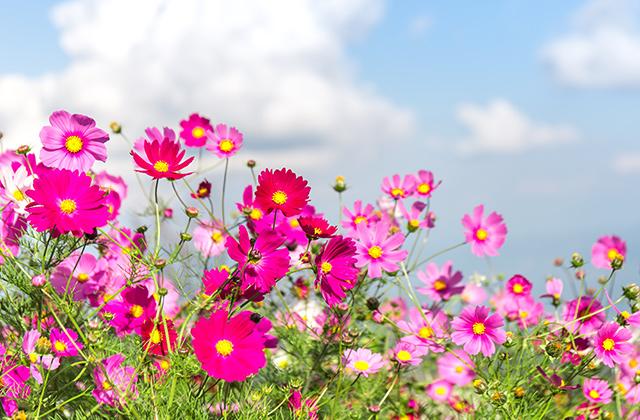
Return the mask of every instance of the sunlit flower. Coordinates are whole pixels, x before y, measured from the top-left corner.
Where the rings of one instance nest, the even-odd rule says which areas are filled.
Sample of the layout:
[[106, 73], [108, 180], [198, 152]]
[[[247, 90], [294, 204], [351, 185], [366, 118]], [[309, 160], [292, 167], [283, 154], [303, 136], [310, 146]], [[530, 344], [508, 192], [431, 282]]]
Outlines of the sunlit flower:
[[592, 264], [599, 268], [608, 269], [612, 269], [612, 262], [617, 259], [623, 261], [626, 255], [626, 242], [617, 236], [604, 236], [599, 238], [592, 248]]
[[201, 147], [205, 145], [207, 141], [207, 133], [212, 132], [213, 128], [208, 119], [196, 113], [192, 113], [188, 119], [180, 121], [180, 125], [182, 129], [179, 134], [182, 139], [184, 140], [187, 147]]
[[623, 357], [633, 351], [633, 345], [628, 342], [631, 338], [631, 332], [625, 328], [620, 326], [614, 322], [607, 322], [598, 329], [594, 342], [594, 352], [604, 364], [612, 368], [623, 361]]
[[431, 171], [423, 170], [419, 170], [417, 176], [416, 180], [416, 185], [415, 190], [416, 194], [422, 197], [430, 197], [432, 193], [441, 183], [441, 181], [435, 182], [433, 174]]
[[7, 356], [6, 348], [0, 342], [0, 384], [2, 389], [0, 395], [0, 401], [4, 410], [6, 415], [10, 417], [18, 412], [18, 407], [17, 400], [23, 400], [29, 397], [31, 389], [27, 382], [29, 378], [29, 369], [25, 366], [16, 364], [14, 360]]
[[166, 178], [172, 180], [180, 179], [192, 173], [181, 173], [180, 171], [187, 167], [194, 159], [193, 157], [183, 160], [186, 151], [180, 149], [179, 143], [166, 139], [160, 143], [158, 140], [151, 141], [145, 140], [143, 146], [145, 158], [134, 151], [130, 152], [137, 166], [135, 170], [146, 174], [150, 176], [154, 179], [159, 179]]
[[435, 401], [447, 401], [451, 395], [453, 388], [452, 384], [445, 379], [446, 378], [438, 379], [427, 386], [426, 390], [429, 397]]
[[391, 351], [393, 359], [397, 362], [402, 366], [407, 366], [409, 365], [414, 366], [418, 365], [422, 362], [422, 358], [426, 353], [424, 348], [415, 346], [411, 344], [406, 342], [400, 341], [396, 345]]
[[374, 213], [374, 207], [368, 203], [365, 207], [359, 199], [354, 204], [354, 209], [352, 213], [347, 207], [344, 207], [342, 211], [345, 219], [341, 223], [343, 228], [347, 229], [350, 235], [352, 235], [356, 233], [358, 225], [364, 223], [364, 226], [368, 227], [372, 223], [378, 220]]
[[519, 274], [516, 274], [509, 279], [506, 284], [505, 288], [509, 294], [513, 297], [518, 298], [530, 295], [532, 287], [532, 284], [523, 276]]
[[193, 242], [196, 249], [206, 258], [216, 256], [222, 254], [225, 250], [225, 244], [227, 236], [220, 222], [214, 221], [202, 220], [193, 231]]
[[356, 266], [360, 268], [364, 267], [368, 267], [368, 275], [372, 278], [378, 278], [382, 277], [382, 270], [389, 272], [396, 272], [399, 268], [399, 263], [407, 257], [409, 251], [398, 249], [404, 244], [404, 236], [398, 232], [388, 237], [389, 231], [388, 224], [384, 222], [380, 222], [368, 228], [364, 225], [358, 225], [357, 232], [357, 245]]
[[464, 350], [469, 354], [474, 355], [480, 352], [487, 357], [491, 356], [495, 351], [495, 344], [500, 345], [506, 341], [506, 333], [502, 328], [504, 323], [501, 317], [496, 314], [489, 315], [489, 308], [482, 306], [475, 307], [467, 307], [463, 309], [459, 316], [452, 321], [452, 327], [454, 331], [451, 335], [453, 342], [458, 345], [463, 345]]
[[412, 309], [409, 313], [409, 321], [398, 321], [397, 326], [405, 336], [401, 338], [401, 342], [406, 342], [417, 347], [425, 354], [430, 351], [438, 353], [444, 351], [444, 346], [438, 341], [444, 337], [448, 322], [448, 318], [443, 311], [436, 311]]
[[156, 322], [155, 318], [148, 318], [143, 323], [141, 327], [142, 347], [147, 353], [165, 357], [171, 350], [175, 349], [175, 343], [177, 336], [173, 321], [168, 319], [159, 318]]
[[325, 238], [329, 238], [333, 236], [337, 231], [337, 227], [330, 225], [327, 220], [322, 217], [300, 217], [298, 220], [300, 227], [309, 238], [314, 239]]
[[343, 363], [346, 369], [350, 369], [353, 373], [367, 377], [371, 374], [374, 374], [384, 367], [384, 362], [380, 354], [371, 352], [369, 349], [364, 348], [354, 349], [349, 349], [345, 350], [343, 356]]
[[207, 150], [214, 152], [219, 158], [227, 158], [236, 154], [241, 147], [243, 142], [243, 136], [241, 132], [234, 127], [229, 127], [224, 124], [218, 124], [213, 131], [209, 131], [206, 135], [207, 137], [206, 146]]
[[343, 301], [346, 296], [346, 291], [352, 289], [357, 282], [359, 271], [355, 266], [356, 258], [355, 259], [356, 246], [352, 239], [337, 236], [331, 239], [325, 244], [315, 260], [316, 270], [317, 268], [316, 285], [319, 285], [323, 297], [329, 306], [334, 306]]
[[307, 184], [307, 181], [300, 177], [290, 170], [285, 168], [273, 171], [269, 169], [263, 170], [258, 177], [258, 184], [255, 195], [255, 204], [267, 214], [278, 210], [284, 215], [288, 217], [295, 216], [301, 213], [309, 199], [310, 188]]
[[445, 353], [437, 359], [438, 375], [451, 383], [459, 386], [463, 386], [471, 382], [475, 375], [475, 366], [473, 362], [470, 358], [467, 353], [460, 349], [456, 349], [451, 352]]
[[136, 383], [138, 378], [135, 368], [124, 365], [125, 357], [121, 354], [115, 354], [100, 361], [100, 366], [96, 366], [93, 372], [93, 376], [95, 387], [92, 394], [98, 403], [105, 404], [115, 407], [121, 407], [127, 404], [127, 402], [137, 398], [138, 394]]
[[77, 356], [83, 347], [82, 343], [78, 341], [78, 336], [76, 332], [68, 328], [63, 331], [53, 327], [50, 332], [49, 339], [51, 346], [51, 350], [56, 357], [66, 357]]
[[145, 320], [156, 316], [156, 303], [153, 297], [149, 295], [149, 291], [144, 285], [140, 284], [139, 285], [126, 288], [121, 294], [119, 298], [109, 301], [102, 310], [103, 314], [109, 313], [112, 317], [109, 323], [115, 330], [116, 334], [120, 336], [134, 332], [140, 334], [142, 325]]
[[600, 328], [606, 318], [606, 314], [602, 310], [602, 304], [597, 300], [589, 296], [581, 296], [576, 299], [567, 302], [563, 312], [563, 319], [566, 323], [566, 328], [573, 332], [579, 331], [580, 334], [588, 334]]
[[414, 194], [416, 187], [416, 178], [412, 175], [407, 175], [402, 178], [397, 173], [390, 178], [384, 177], [382, 184], [382, 191], [388, 195], [391, 199], [398, 200], [408, 198]]
[[472, 215], [465, 215], [462, 220], [466, 242], [471, 244], [472, 253], [477, 256], [498, 256], [498, 250], [505, 242], [507, 231], [506, 225], [504, 224], [502, 216], [495, 212], [490, 213], [486, 218], [483, 216], [484, 210], [484, 205], [479, 205], [474, 208]]
[[590, 401], [594, 403], [598, 403], [605, 404], [611, 402], [613, 393], [609, 386], [608, 382], [606, 380], [594, 378], [588, 378], [584, 380], [582, 388], [584, 396]]
[[435, 263], [428, 263], [424, 272], [420, 271], [417, 274], [418, 278], [424, 283], [424, 287], [415, 288], [417, 291], [429, 297], [437, 302], [444, 300], [448, 300], [453, 296], [462, 292], [464, 287], [459, 285], [463, 277], [461, 271], [454, 271], [452, 265], [452, 261], [446, 261], [440, 269]]
[[98, 290], [104, 277], [107, 276], [107, 271], [106, 262], [102, 259], [98, 259], [91, 254], [75, 252], [60, 263], [55, 269], [50, 277], [50, 281], [55, 290], [60, 294], [68, 293], [73, 296], [74, 300], [81, 300], [86, 298]]

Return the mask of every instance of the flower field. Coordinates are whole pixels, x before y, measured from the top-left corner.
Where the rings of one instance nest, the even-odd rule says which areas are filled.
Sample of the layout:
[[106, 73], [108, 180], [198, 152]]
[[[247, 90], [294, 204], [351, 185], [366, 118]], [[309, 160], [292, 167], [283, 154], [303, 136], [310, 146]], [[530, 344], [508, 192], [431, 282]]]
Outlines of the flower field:
[[[605, 234], [594, 242], [590, 256], [567, 252], [549, 271], [563, 276], [529, 279], [520, 273], [465, 277], [446, 253], [459, 247], [481, 259], [497, 256], [508, 242], [507, 217], [480, 204], [460, 216], [459, 236], [444, 244], [430, 242], [430, 232], [438, 227], [439, 190], [446, 187], [430, 170], [380, 178], [380, 197], [376, 203], [346, 202], [344, 192], [357, 197], [342, 176], [334, 179], [335, 203], [310, 203], [311, 186], [303, 175], [286, 168], [263, 168], [248, 160], [245, 171], [254, 181], [241, 190], [229, 189], [230, 163], [244, 144], [242, 131], [194, 113], [172, 128], [150, 128], [136, 141], [117, 122], [100, 129], [90, 116], [54, 111], [40, 131], [40, 142], [0, 154], [0, 397], [4, 416], [16, 418], [67, 418], [416, 419], [420, 418], [585, 419], [640, 418], [640, 346], [636, 345], [640, 320], [640, 287], [615, 279], [625, 272], [626, 242], [618, 236]], [[130, 152], [129, 186], [119, 174], [95, 170], [96, 161], [109, 163], [106, 142], [127, 142]], [[135, 208], [120, 206], [128, 195], [137, 197]], [[217, 161], [215, 168], [201, 169], [213, 156]], [[136, 214], [141, 225], [126, 223]], [[329, 217], [340, 205], [340, 219]]]

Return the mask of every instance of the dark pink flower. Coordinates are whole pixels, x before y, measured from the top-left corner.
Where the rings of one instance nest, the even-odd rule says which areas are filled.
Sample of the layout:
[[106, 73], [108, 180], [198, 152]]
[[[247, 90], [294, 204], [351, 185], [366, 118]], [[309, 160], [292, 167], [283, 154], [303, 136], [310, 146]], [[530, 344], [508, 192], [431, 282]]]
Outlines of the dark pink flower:
[[325, 300], [329, 306], [334, 306], [343, 301], [346, 296], [346, 291], [352, 289], [357, 282], [359, 271], [354, 265], [356, 261], [355, 257], [356, 247], [352, 239], [336, 236], [328, 241], [324, 246], [315, 260], [316, 270], [317, 268], [316, 286], [320, 285], [320, 290]]
[[382, 221], [368, 228], [362, 224], [358, 225], [357, 232], [358, 240], [357, 245], [356, 266], [360, 268], [368, 266], [368, 275], [372, 278], [378, 278], [382, 277], [382, 270], [389, 272], [396, 272], [399, 268], [399, 263], [405, 259], [408, 254], [408, 251], [400, 249], [404, 242], [404, 236], [399, 232], [389, 236], [389, 227], [386, 222]]
[[134, 332], [140, 335], [142, 324], [146, 319], [155, 317], [156, 313], [156, 303], [153, 297], [149, 295], [149, 290], [143, 285], [129, 287], [122, 292], [119, 298], [109, 301], [104, 307], [102, 312], [112, 314], [112, 319], [108, 322], [115, 330], [116, 334], [120, 336]]
[[482, 306], [471, 306], [463, 309], [459, 316], [452, 321], [452, 325], [453, 331], [451, 335], [452, 341], [458, 345], [463, 345], [464, 350], [469, 354], [474, 355], [480, 352], [487, 357], [491, 356], [495, 351], [495, 344], [503, 344], [506, 340], [506, 334], [503, 328], [504, 323], [501, 317], [496, 314], [489, 315], [489, 308]]
[[205, 145], [207, 141], [207, 133], [212, 132], [213, 128], [208, 119], [196, 113], [192, 113], [189, 118], [180, 122], [180, 125], [182, 129], [179, 134], [181, 138], [185, 140], [185, 145], [188, 147], [201, 147]]
[[614, 322], [608, 322], [599, 328], [596, 336], [594, 339], [594, 352], [604, 364], [612, 368], [623, 361], [625, 356], [633, 351], [633, 344], [629, 343], [632, 335], [630, 331]]
[[49, 337], [52, 352], [58, 357], [66, 357], [77, 356], [83, 347], [82, 343], [77, 340], [78, 336], [76, 332], [68, 328], [63, 331], [56, 328], [52, 328]]
[[508, 293], [512, 296], [517, 298], [530, 295], [532, 287], [532, 284], [523, 276], [519, 274], [516, 274], [509, 279], [506, 284], [506, 289]]
[[452, 261], [446, 261], [440, 269], [435, 263], [429, 263], [426, 267], [424, 272], [420, 271], [417, 274], [418, 278], [424, 283], [425, 287], [415, 289], [419, 292], [438, 302], [442, 300], [448, 300], [453, 296], [459, 294], [463, 291], [464, 286], [459, 285], [463, 277], [460, 271], [454, 271], [452, 265]]
[[128, 366], [124, 366], [125, 357], [121, 354], [115, 354], [102, 360], [98, 366], [94, 369], [93, 374], [94, 381], [96, 386], [92, 393], [98, 403], [105, 404], [115, 407], [122, 407], [139, 395], [135, 384], [138, 379], [135, 368]]
[[130, 152], [137, 166], [136, 171], [145, 173], [155, 179], [166, 178], [172, 180], [180, 179], [192, 173], [181, 173], [180, 171], [187, 167], [194, 159], [193, 157], [183, 160], [186, 151], [180, 149], [179, 143], [172, 141], [165, 137], [164, 141], [153, 140], [152, 142], [146, 139], [143, 146], [146, 160], [133, 150]]
[[301, 213], [309, 199], [310, 188], [307, 184], [307, 181], [300, 177], [290, 170], [285, 168], [273, 171], [269, 169], [263, 170], [258, 177], [258, 185], [256, 190], [255, 203], [268, 214], [274, 211], [280, 210], [286, 217], [295, 216]]

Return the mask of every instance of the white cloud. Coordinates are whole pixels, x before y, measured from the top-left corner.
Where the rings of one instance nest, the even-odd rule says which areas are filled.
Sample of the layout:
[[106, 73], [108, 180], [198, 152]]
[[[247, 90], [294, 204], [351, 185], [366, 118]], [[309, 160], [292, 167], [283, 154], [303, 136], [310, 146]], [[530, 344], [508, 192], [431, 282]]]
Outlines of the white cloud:
[[507, 101], [503, 99], [495, 99], [485, 106], [473, 104], [463, 104], [458, 107], [457, 112], [458, 119], [467, 129], [469, 133], [463, 141], [458, 144], [459, 151], [467, 153], [476, 152], [515, 153], [532, 148], [549, 144], [569, 142], [577, 139], [577, 131], [570, 126], [550, 124], [533, 121]]
[[580, 87], [640, 87], [640, 26], [638, 22], [640, 15], [640, 0], [590, 0], [574, 17], [571, 31], [546, 45], [541, 53], [555, 76], [559, 81], [568, 85]]
[[617, 156], [613, 161], [613, 169], [617, 172], [621, 174], [629, 174], [640, 173], [640, 153], [628, 153], [626, 154]]
[[[247, 0], [69, 0], [53, 8], [52, 19], [59, 32], [61, 46], [69, 58], [69, 64], [62, 71], [33, 78], [0, 74], [0, 123], [6, 148], [28, 143], [37, 146], [39, 131], [51, 111], [61, 108], [93, 116], [104, 129], [111, 120], [120, 120], [131, 135], [139, 135], [146, 125], [168, 125], [176, 127], [179, 120], [196, 111], [211, 117], [216, 122], [225, 122], [238, 126], [245, 134], [246, 144], [269, 149], [286, 144], [295, 157], [299, 155], [299, 144], [308, 148], [348, 150], [357, 147], [364, 140], [374, 144], [385, 139], [406, 137], [412, 130], [412, 112], [395, 105], [358, 80], [346, 51], [348, 43], [365, 34], [381, 17], [383, 10], [382, 0], [278, 0], [266, 2]], [[110, 143], [112, 155], [127, 160], [124, 143]]]

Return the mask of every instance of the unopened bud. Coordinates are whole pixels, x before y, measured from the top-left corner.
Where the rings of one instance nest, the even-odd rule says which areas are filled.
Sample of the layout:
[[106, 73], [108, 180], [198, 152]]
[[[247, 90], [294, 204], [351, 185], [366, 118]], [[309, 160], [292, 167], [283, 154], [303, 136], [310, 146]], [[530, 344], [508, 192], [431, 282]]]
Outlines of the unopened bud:
[[39, 274], [39, 275], [34, 276], [31, 281], [32, 285], [36, 287], [40, 287], [44, 285], [46, 282], [46, 278], [43, 274]]
[[584, 280], [584, 279], [586, 276], [586, 274], [584, 270], [576, 270], [575, 275], [576, 279], [580, 280]]
[[487, 391], [487, 386], [486, 382], [482, 379], [479, 378], [474, 380], [472, 384], [473, 384], [474, 389], [477, 394], [482, 394]]
[[491, 403], [496, 406], [500, 406], [504, 404], [506, 402], [506, 398], [505, 394], [499, 391], [495, 391], [491, 396]]
[[618, 255], [611, 261], [611, 268], [614, 270], [620, 270], [623, 266], [624, 262], [624, 258], [622, 256]]
[[160, 259], [155, 260], [154, 265], [156, 268], [161, 269], [165, 267], [167, 262], [165, 259], [160, 258]]
[[136, 232], [141, 234], [145, 233], [148, 229], [149, 228], [145, 225], [142, 225], [136, 229]]
[[114, 134], [120, 134], [122, 130], [122, 127], [118, 122], [114, 121], [110, 123], [110, 128]]
[[623, 287], [623, 293], [626, 298], [632, 300], [636, 300], [640, 294], [640, 288], [637, 284], [633, 283]]
[[559, 257], [557, 258], [555, 258], [553, 264], [557, 267], [561, 267], [564, 263], [564, 259]]
[[574, 252], [571, 256], [571, 265], [572, 267], [577, 268], [582, 267], [584, 264], [584, 260], [581, 254]]
[[168, 289], [163, 287], [162, 287], [158, 289], [158, 295], [161, 296], [166, 296], [168, 293]]
[[604, 285], [608, 282], [608, 277], [606, 276], [599, 276], [597, 280], [599, 284]]
[[347, 189], [347, 185], [346, 185], [344, 176], [337, 176], [333, 187], [334, 190], [339, 193], [343, 192]]
[[194, 207], [187, 207], [185, 210], [185, 214], [190, 218], [194, 218], [198, 217], [199, 213], [198, 209]]
[[17, 148], [16, 153], [20, 155], [24, 155], [28, 154], [31, 150], [31, 148], [27, 145], [22, 145]]
[[187, 232], [184, 232], [180, 233], [180, 240], [184, 242], [187, 242], [192, 240], [192, 235]]
[[379, 305], [379, 300], [375, 297], [371, 297], [367, 299], [366, 303], [369, 310], [373, 311], [378, 309]]
[[256, 161], [252, 159], [251, 159], [247, 161], [246, 165], [250, 168], [254, 168], [256, 165]]

